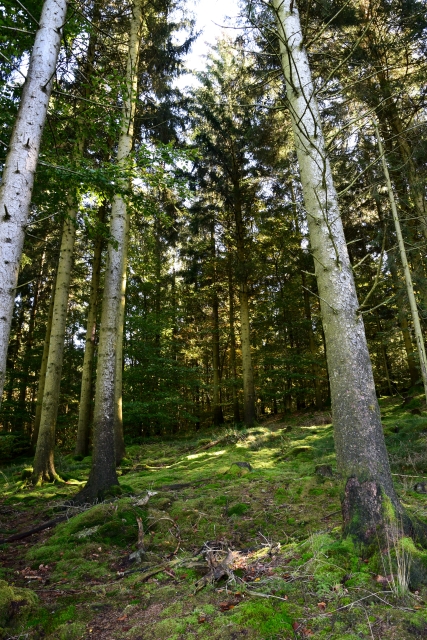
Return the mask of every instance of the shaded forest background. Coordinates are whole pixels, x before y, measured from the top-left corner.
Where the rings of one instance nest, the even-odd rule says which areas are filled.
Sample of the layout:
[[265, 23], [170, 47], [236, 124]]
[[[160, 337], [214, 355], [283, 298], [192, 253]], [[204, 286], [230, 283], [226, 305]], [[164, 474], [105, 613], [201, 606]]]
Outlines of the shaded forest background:
[[[330, 396], [318, 294], [286, 98], [272, 30], [272, 15], [264, 5], [242, 7], [243, 36], [226, 35], [209, 54], [206, 71], [199, 74], [196, 88], [180, 91], [175, 81], [183, 72], [183, 60], [196, 34], [183, 4], [163, 1], [145, 6], [144, 31], [138, 71], [138, 96], [132, 158], [125, 172], [131, 186], [122, 192], [131, 211], [128, 275], [123, 336], [123, 423], [126, 443], [138, 443], [142, 437], [181, 433], [227, 422], [251, 424], [266, 414], [329, 408]], [[406, 394], [421, 381], [412, 326], [383, 173], [372, 121], [377, 118], [397, 199], [424, 335], [426, 330], [427, 304], [425, 208], [426, 140], [425, 3], [413, 0], [363, 3], [299, 3], [332, 167], [371, 355], [378, 395]], [[122, 177], [115, 158], [119, 129], [129, 12], [127, 5], [100, 2], [70, 5], [44, 136], [16, 296], [1, 417], [2, 456], [7, 457], [34, 444], [34, 426], [40, 402], [40, 377], [63, 226], [68, 214], [70, 191], [80, 194], [69, 298], [57, 428], [57, 445], [71, 451], [75, 447], [88, 314], [94, 272], [98, 269], [96, 323], [98, 331], [111, 199]], [[18, 105], [26, 65], [40, 9], [39, 2], [6, 2], [0, 18], [1, 92], [0, 156], [5, 153]], [[243, 396], [242, 325], [246, 307], [250, 323], [250, 354], [255, 393], [253, 415], [248, 417]], [[81, 154], [75, 152], [77, 135], [84, 138]], [[92, 388], [96, 367], [91, 369]]]

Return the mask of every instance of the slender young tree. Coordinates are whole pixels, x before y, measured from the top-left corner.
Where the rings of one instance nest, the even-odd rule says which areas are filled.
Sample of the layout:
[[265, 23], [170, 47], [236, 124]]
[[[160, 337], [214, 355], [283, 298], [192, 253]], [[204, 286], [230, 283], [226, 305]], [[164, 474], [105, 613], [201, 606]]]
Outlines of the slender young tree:
[[409, 301], [416, 342], [420, 364], [421, 374], [424, 386], [425, 397], [427, 401], [427, 360], [423, 335], [421, 327], [413, 285], [411, 271], [409, 266], [398, 213], [386, 159], [377, 123], [375, 121], [374, 126], [383, 167], [392, 214], [405, 280], [407, 294]]
[[[126, 260], [129, 223], [127, 205], [122, 195], [115, 195], [112, 204], [110, 231], [112, 241], [108, 246], [99, 341], [93, 429], [93, 446], [92, 467], [87, 484], [74, 500], [79, 501], [96, 499], [111, 487], [118, 484], [116, 469], [115, 436], [116, 397], [115, 390], [117, 362], [116, 352], [119, 330], [120, 312], [122, 299], [123, 273]], [[117, 157], [119, 166], [126, 168], [132, 148], [138, 81], [138, 61], [141, 43], [141, 35], [143, 21], [142, 0], [135, 0], [131, 6], [130, 28], [122, 118]], [[128, 187], [126, 179], [121, 187]]]
[[304, 44], [298, 10], [293, 0], [273, 0], [271, 5], [275, 15], [280, 48], [280, 58], [284, 76], [302, 184], [321, 307], [322, 318], [327, 348], [327, 358], [330, 381], [337, 466], [345, 483], [342, 504], [344, 531], [366, 544], [377, 542], [377, 536], [383, 534], [391, 511], [403, 521], [406, 531], [413, 533], [412, 525], [394, 490], [385, 443], [362, 316], [359, 311], [359, 305], [331, 171], [325, 145], [313, 81]]
[[20, 104], [5, 163], [0, 190], [0, 399], [3, 392], [8, 344], [19, 268], [32, 193], [42, 134], [49, 103], [67, 8], [67, 0], [45, 0], [42, 11]]

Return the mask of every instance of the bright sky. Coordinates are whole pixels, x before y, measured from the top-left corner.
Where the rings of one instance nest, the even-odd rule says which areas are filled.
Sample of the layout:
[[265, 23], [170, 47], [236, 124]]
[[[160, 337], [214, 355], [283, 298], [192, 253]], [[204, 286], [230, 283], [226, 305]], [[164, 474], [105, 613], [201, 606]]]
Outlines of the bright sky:
[[[238, 32], [236, 29], [225, 29], [227, 25], [236, 26], [236, 19], [239, 14], [238, 0], [187, 0], [186, 7], [189, 13], [193, 13], [196, 17], [196, 31], [202, 31], [202, 33], [193, 45], [191, 51], [187, 57], [185, 63], [189, 70], [195, 70], [199, 71], [204, 69], [206, 65], [205, 57], [209, 50], [209, 45], [215, 44], [217, 38], [224, 32], [236, 36]], [[184, 75], [176, 84], [182, 88], [188, 85], [193, 85], [196, 81], [189, 75]]]

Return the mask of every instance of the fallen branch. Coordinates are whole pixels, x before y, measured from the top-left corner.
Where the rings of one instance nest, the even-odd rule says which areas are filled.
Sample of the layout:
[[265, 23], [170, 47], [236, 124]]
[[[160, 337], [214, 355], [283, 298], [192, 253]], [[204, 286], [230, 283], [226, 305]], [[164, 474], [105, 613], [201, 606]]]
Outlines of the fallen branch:
[[224, 441], [224, 438], [220, 438], [205, 445], [195, 450], [195, 453], [199, 453], [198, 452], [207, 450], [219, 444]]
[[321, 518], [321, 522], [322, 521], [326, 520], [333, 516], [341, 513], [341, 510], [337, 510]]
[[33, 528], [23, 532], [15, 534], [4, 539], [0, 539], [0, 544], [4, 544], [20, 540], [42, 531], [56, 525], [61, 522], [65, 521], [69, 518], [67, 515], [63, 515], [56, 518], [52, 519]]

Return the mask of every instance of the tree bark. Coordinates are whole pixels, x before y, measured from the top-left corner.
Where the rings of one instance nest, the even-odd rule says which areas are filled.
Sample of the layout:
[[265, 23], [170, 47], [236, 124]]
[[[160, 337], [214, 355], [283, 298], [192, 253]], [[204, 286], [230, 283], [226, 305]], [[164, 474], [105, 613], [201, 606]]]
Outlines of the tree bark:
[[43, 7], [31, 57], [27, 76], [23, 89], [22, 96], [5, 163], [0, 190], [0, 399], [3, 391], [9, 336], [19, 269], [35, 174], [43, 129], [53, 82], [67, 6], [67, 0], [45, 0]]
[[61, 380], [69, 291], [72, 270], [74, 245], [76, 230], [77, 205], [70, 200], [70, 207], [64, 222], [60, 253], [57, 273], [52, 323], [46, 371], [39, 432], [33, 466], [32, 483], [39, 484], [44, 481], [51, 481], [60, 479], [55, 470], [54, 463], [55, 432]]
[[[88, 456], [91, 411], [93, 383], [93, 371], [94, 357], [96, 342], [96, 332], [98, 303], [101, 271], [102, 253], [104, 243], [102, 235], [98, 234], [95, 241], [92, 268], [89, 303], [82, 376], [79, 410], [79, 414], [75, 455]], [[103, 223], [105, 221], [106, 207], [104, 202], [100, 207], [98, 213], [99, 222]]]
[[240, 329], [242, 360], [242, 371], [244, 404], [243, 409], [245, 426], [250, 427], [254, 425], [256, 416], [255, 405], [255, 390], [253, 372], [251, 351], [250, 328], [249, 299], [247, 265], [247, 260], [245, 248], [245, 234], [239, 185], [236, 180], [234, 187], [234, 209], [236, 229], [236, 238], [238, 265], [239, 299], [240, 301]]
[[[128, 231], [128, 213], [126, 203], [122, 196], [116, 195], [113, 200], [111, 213], [110, 234], [113, 241], [108, 247], [99, 341], [93, 429], [93, 445], [92, 466], [87, 485], [74, 499], [78, 502], [97, 499], [118, 483], [116, 470], [115, 435], [116, 396], [115, 389], [117, 362], [116, 354], [123, 284], [123, 271], [127, 249]], [[135, 0], [132, 5], [132, 11], [126, 71], [126, 90], [123, 100], [121, 131], [118, 146], [118, 164], [125, 169], [132, 148], [137, 92], [138, 74], [138, 60], [141, 40], [142, 18], [142, 0]], [[122, 185], [127, 187], [127, 179]]]
[[344, 481], [342, 508], [344, 524], [343, 531], [365, 544], [376, 544], [385, 531], [391, 511], [407, 523], [407, 519], [393, 486], [362, 317], [360, 313], [355, 286], [331, 171], [325, 148], [318, 107], [307, 55], [304, 47], [298, 11], [293, 0], [272, 0], [272, 6], [275, 13], [280, 45], [280, 53], [301, 177], [312, 251], [314, 259], [326, 342], [331, 391], [335, 444], [338, 469]]
[[[116, 464], [119, 465], [125, 455], [124, 431], [123, 426], [123, 404], [122, 400], [123, 388], [123, 345], [125, 321], [126, 298], [127, 268], [127, 255], [129, 228], [127, 228], [126, 235], [126, 242], [123, 252], [122, 277], [122, 281], [118, 328], [116, 356], [116, 371], [115, 394], [115, 421], [114, 425], [115, 439]], [[127, 223], [129, 226], [129, 220], [127, 217]]]

